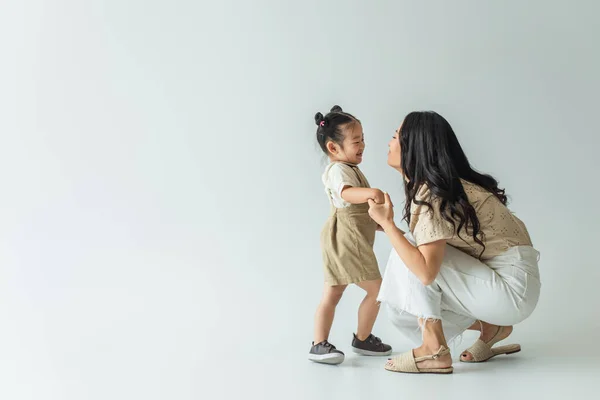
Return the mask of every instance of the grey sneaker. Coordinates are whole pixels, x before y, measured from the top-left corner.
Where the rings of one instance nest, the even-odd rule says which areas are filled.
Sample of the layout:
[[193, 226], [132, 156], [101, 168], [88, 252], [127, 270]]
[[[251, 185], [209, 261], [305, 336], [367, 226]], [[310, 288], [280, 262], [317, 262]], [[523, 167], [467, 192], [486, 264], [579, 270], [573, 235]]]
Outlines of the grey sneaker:
[[353, 352], [358, 354], [370, 356], [385, 356], [390, 355], [392, 351], [392, 347], [390, 345], [382, 343], [381, 339], [380, 339], [372, 334], [363, 341], [359, 340], [355, 334], [352, 343]]
[[326, 340], [322, 342], [317, 344], [312, 343], [312, 346], [309, 353], [309, 360], [320, 363], [331, 364], [333, 365], [342, 363], [345, 357], [344, 353], [336, 349], [336, 347], [331, 344]]

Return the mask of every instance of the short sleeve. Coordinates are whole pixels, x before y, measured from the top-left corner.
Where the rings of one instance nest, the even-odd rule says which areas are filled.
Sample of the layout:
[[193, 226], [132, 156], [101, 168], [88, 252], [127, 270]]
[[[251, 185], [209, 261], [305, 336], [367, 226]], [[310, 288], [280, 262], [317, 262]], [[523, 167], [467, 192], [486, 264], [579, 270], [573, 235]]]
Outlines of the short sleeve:
[[427, 188], [420, 190], [416, 197], [417, 200], [426, 201], [431, 204], [431, 208], [426, 205], [418, 205], [413, 202], [411, 206], [411, 213], [410, 230], [413, 235], [418, 246], [434, 242], [440, 240], [449, 240], [455, 236], [455, 229], [452, 223], [443, 218], [440, 209], [441, 199], [431, 197]]
[[326, 183], [327, 188], [341, 198], [342, 189], [346, 186], [357, 187], [361, 186], [357, 173], [353, 170], [351, 166], [341, 163], [334, 163], [328, 171]]

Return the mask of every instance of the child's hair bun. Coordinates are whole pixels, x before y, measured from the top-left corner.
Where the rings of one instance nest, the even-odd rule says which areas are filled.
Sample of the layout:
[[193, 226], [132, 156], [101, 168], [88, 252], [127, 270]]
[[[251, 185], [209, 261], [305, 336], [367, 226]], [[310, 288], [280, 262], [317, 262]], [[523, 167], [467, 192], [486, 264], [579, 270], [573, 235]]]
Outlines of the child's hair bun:
[[319, 127], [324, 120], [324, 117], [322, 113], [318, 112], [317, 112], [314, 117], [316, 125], [319, 125]]
[[334, 105], [331, 109], [331, 112], [334, 113], [339, 113], [343, 112], [342, 108], [338, 105]]

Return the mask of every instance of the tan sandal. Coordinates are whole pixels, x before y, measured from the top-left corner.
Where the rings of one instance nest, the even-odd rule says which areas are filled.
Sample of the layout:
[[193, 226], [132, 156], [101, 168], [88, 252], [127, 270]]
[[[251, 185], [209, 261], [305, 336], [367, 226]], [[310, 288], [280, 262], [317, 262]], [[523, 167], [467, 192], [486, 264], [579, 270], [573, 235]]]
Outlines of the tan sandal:
[[435, 360], [450, 353], [449, 349], [442, 345], [438, 351], [438, 352], [432, 355], [415, 358], [412, 350], [390, 359], [388, 360], [392, 361], [391, 367], [386, 364], [385, 369], [392, 372], [411, 373], [421, 373], [444, 374], [449, 374], [453, 373], [453, 367], [441, 368], [418, 368], [416, 364], [426, 360]]
[[479, 339], [469, 348], [462, 353], [469, 352], [472, 356], [472, 360], [464, 360], [461, 355], [460, 361], [467, 363], [475, 363], [484, 362], [498, 355], [507, 355], [517, 353], [521, 351], [521, 346], [518, 344], [513, 344], [492, 348], [493, 345], [503, 339], [499, 339], [505, 327], [499, 327], [498, 331], [494, 337], [487, 343]]

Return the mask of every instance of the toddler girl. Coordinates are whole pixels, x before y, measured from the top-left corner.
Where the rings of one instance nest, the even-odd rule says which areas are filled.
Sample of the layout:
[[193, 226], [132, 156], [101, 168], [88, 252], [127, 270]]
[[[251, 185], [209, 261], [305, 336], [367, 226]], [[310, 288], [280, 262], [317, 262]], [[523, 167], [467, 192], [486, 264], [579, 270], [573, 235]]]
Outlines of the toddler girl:
[[371, 332], [379, 310], [379, 306], [376, 300], [382, 280], [373, 248], [375, 233], [378, 227], [368, 214], [368, 199], [372, 199], [379, 204], [385, 202], [382, 190], [372, 188], [358, 166], [362, 162], [365, 145], [361, 122], [350, 114], [343, 112], [340, 106], [334, 106], [328, 114], [324, 116], [320, 113], [315, 114], [315, 121], [317, 125], [317, 140], [321, 148], [329, 158], [330, 163], [326, 168], [322, 178], [331, 207], [331, 213], [321, 233], [321, 245], [323, 257], [325, 277], [325, 284], [323, 296], [316, 313], [314, 339], [309, 355], [309, 359], [316, 362], [331, 364], [338, 364], [344, 361], [344, 354], [327, 341], [334, 318], [335, 309], [344, 291], [348, 284], [355, 284], [367, 292], [359, 308], [358, 317], [358, 328], [352, 342], [353, 351], [359, 354], [385, 356], [391, 354], [391, 346], [385, 344]]

